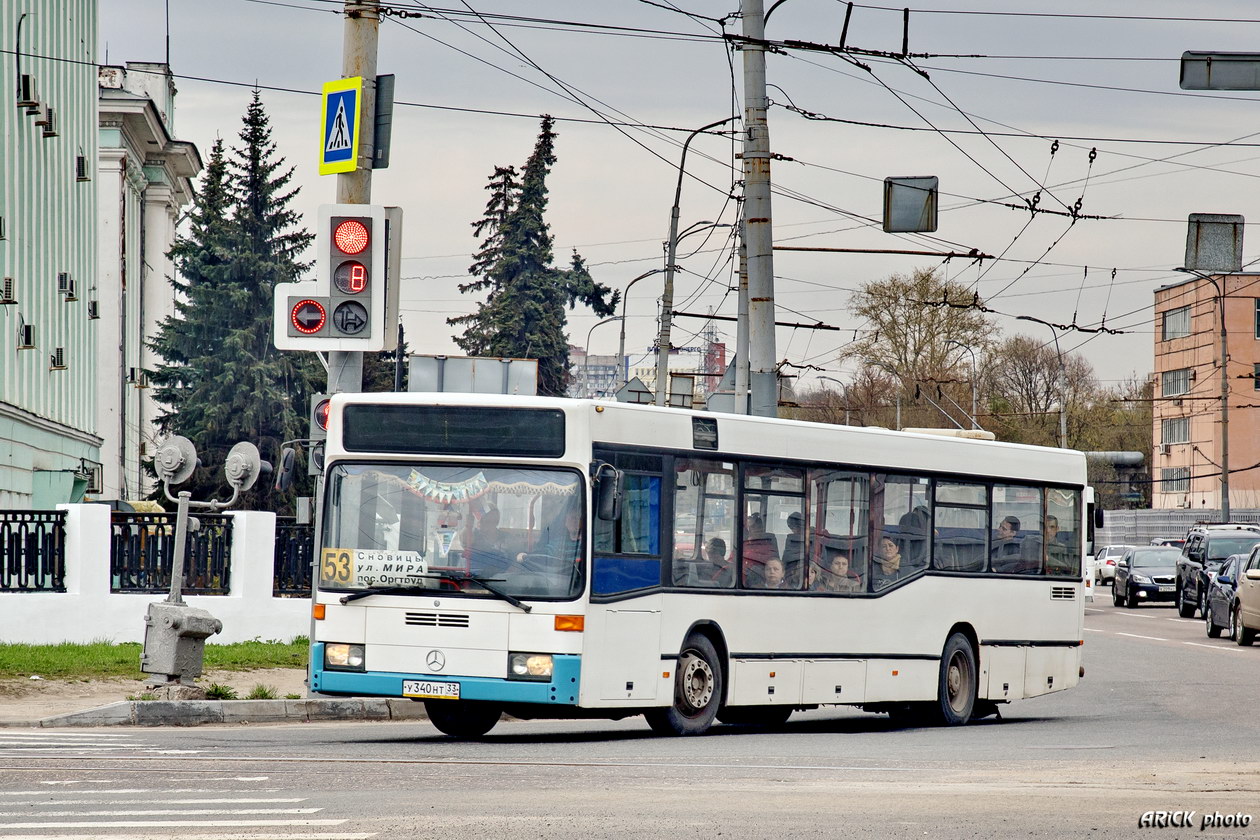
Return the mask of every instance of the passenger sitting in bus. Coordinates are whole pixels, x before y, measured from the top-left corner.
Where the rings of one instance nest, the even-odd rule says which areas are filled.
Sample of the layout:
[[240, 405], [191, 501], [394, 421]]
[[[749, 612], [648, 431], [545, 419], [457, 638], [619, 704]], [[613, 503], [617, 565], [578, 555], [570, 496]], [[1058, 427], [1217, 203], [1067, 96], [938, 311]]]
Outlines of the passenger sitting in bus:
[[1057, 517], [1052, 514], [1046, 514], [1044, 525], [1046, 539], [1044, 560], [1047, 573], [1054, 575], [1070, 575], [1076, 572], [1074, 565], [1071, 548], [1059, 532], [1059, 525]]
[[875, 588], [885, 588], [904, 575], [902, 566], [903, 562], [899, 545], [891, 536], [886, 534], [880, 538], [873, 574]]
[[763, 582], [761, 588], [772, 589], [777, 589], [786, 588], [784, 585], [784, 565], [782, 560], [776, 557], [771, 557], [766, 560], [763, 567]]
[[789, 534], [785, 536], [782, 555], [785, 565], [785, 574], [788, 579], [795, 580], [799, 579], [800, 571], [805, 559], [805, 535], [804, 516], [799, 512], [793, 511], [787, 517], [787, 525], [789, 529]]
[[817, 563], [810, 563], [810, 582], [809, 587], [811, 591], [837, 593], [862, 591], [862, 582], [860, 576], [851, 571], [849, 557], [842, 553], [837, 553], [830, 559], [830, 565], [826, 567]]
[[734, 568], [730, 559], [726, 556], [727, 548], [725, 540], [719, 537], [713, 537], [707, 543], [705, 549], [705, 556], [708, 566], [704, 574], [702, 584], [723, 587], [731, 587], [734, 583]]
[[928, 545], [927, 538], [931, 523], [931, 514], [926, 505], [921, 504], [900, 517], [898, 529], [902, 537], [903, 553], [907, 561], [918, 567], [925, 567], [928, 553]]
[[1021, 525], [1020, 520], [1014, 516], [1007, 516], [999, 523], [991, 548], [992, 570], [996, 572], [1015, 572], [1021, 564], [1020, 540], [1017, 535]]
[[502, 572], [509, 566], [510, 560], [505, 548], [505, 536], [499, 527], [500, 515], [496, 508], [491, 508], [482, 513], [468, 551], [471, 573], [476, 574], [497, 574]]
[[745, 586], [761, 586], [764, 580], [763, 568], [767, 559], [780, 557], [773, 535], [766, 533], [763, 517], [760, 513], [751, 513], [746, 520], [741, 554]]
[[566, 559], [577, 562], [582, 539], [581, 526], [581, 511], [576, 508], [569, 508], [563, 518], [563, 523], [555, 523], [545, 531], [544, 540], [531, 552], [517, 553], [517, 562], [524, 561], [529, 554], [537, 554], [559, 559]]

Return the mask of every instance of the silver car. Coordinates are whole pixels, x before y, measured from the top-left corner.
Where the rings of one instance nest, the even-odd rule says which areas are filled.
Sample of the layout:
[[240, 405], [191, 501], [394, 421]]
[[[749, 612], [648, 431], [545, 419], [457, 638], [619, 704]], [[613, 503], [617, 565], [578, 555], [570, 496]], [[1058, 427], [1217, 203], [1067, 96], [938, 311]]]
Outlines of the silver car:
[[1105, 582], [1109, 584], [1114, 581], [1116, 564], [1123, 554], [1134, 547], [1130, 545], [1110, 545], [1102, 548], [1095, 554], [1093, 568], [1095, 582], [1100, 584]]

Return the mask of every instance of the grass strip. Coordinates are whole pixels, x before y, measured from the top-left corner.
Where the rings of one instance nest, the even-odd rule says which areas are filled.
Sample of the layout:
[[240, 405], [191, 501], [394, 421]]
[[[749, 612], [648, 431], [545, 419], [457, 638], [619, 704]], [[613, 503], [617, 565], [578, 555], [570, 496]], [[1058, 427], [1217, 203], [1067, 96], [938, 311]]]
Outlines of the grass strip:
[[[25, 678], [36, 675], [49, 679], [96, 679], [110, 677], [143, 679], [139, 664], [142, 647], [141, 643], [117, 643], [101, 641], [85, 644], [67, 643], [40, 645], [13, 643], [0, 643], [0, 678]], [[309, 643], [305, 637], [298, 637], [289, 642], [255, 640], [230, 644], [206, 644], [203, 669], [244, 671], [271, 668], [305, 668], [308, 661]]]

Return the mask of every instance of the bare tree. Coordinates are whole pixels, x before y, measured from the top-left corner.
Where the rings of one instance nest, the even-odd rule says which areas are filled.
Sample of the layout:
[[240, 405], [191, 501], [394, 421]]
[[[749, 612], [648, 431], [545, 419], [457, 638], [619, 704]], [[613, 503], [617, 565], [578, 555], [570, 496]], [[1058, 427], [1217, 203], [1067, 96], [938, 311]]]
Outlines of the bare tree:
[[1002, 440], [1057, 446], [1061, 377], [1065, 394], [1068, 425], [1068, 446], [1080, 445], [1088, 418], [1084, 409], [1095, 401], [1099, 387], [1091, 365], [1082, 355], [1069, 353], [1061, 358], [1055, 345], [1024, 335], [1014, 335], [991, 348], [986, 367], [988, 403], [995, 416], [991, 426]]
[[967, 347], [979, 354], [988, 346], [997, 330], [980, 309], [959, 307], [973, 301], [973, 293], [961, 284], [938, 277], [932, 269], [920, 268], [909, 276], [897, 275], [866, 283], [850, 297], [850, 310], [871, 325], [872, 331], [852, 344], [843, 357], [858, 359], [892, 373], [904, 384], [948, 379], [957, 372], [966, 378]]

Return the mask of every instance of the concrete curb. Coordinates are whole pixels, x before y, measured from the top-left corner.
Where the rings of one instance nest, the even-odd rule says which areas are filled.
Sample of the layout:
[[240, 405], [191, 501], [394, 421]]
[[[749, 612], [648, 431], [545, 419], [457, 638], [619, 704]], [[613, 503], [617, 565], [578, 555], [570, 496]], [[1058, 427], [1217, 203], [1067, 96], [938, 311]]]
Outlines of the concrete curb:
[[423, 703], [409, 700], [378, 698], [340, 698], [334, 699], [261, 700], [120, 701], [98, 708], [64, 714], [38, 720], [0, 723], [0, 726], [52, 728], [122, 726], [191, 726], [228, 723], [265, 723], [362, 720], [376, 721], [427, 719]]

